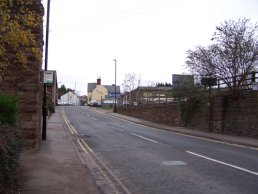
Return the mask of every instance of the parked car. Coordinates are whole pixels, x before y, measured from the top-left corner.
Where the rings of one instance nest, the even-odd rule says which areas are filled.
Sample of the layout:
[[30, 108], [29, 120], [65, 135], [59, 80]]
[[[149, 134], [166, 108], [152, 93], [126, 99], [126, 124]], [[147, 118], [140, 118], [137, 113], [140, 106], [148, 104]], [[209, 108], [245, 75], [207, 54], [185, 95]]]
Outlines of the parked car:
[[90, 105], [92, 107], [101, 107], [101, 102], [100, 102], [96, 100], [91, 100]]

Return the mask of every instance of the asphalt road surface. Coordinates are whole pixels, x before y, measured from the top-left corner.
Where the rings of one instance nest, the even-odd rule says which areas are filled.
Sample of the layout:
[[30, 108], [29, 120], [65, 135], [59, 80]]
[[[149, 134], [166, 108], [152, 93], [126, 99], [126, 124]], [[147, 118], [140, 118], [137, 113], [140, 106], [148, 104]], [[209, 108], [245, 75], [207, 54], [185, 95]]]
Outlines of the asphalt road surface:
[[184, 135], [180, 135], [165, 131], [148, 127], [125, 121], [97, 111], [88, 107], [64, 107], [64, 117], [70, 129], [71, 135], [82, 161], [91, 169], [93, 178], [102, 193], [130, 193], [149, 194], [194, 193], [198, 194], [203, 193], [207, 194], [212, 193], [239, 194], [258, 193], [258, 150], [206, 140], [201, 138], [196, 138]]

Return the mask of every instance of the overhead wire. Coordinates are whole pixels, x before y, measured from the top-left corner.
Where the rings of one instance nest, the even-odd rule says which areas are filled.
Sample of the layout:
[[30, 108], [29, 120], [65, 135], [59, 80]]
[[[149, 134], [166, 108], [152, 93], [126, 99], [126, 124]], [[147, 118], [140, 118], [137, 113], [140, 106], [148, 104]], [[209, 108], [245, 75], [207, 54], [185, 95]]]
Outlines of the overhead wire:
[[[140, 6], [140, 7], [128, 9], [129, 10], [119, 12], [105, 16], [90, 20], [88, 20], [75, 24], [52, 29], [53, 33], [53, 35], [59, 35], [64, 34], [81, 31], [87, 29], [103, 25], [107, 25], [107, 24], [115, 22], [139, 15], [154, 11], [155, 10], [162, 8], [171, 4], [174, 4], [179, 2], [181, 0], [172, 0], [174, 1], [168, 0], [161, 0], [163, 1], [158, 1], [144, 5]], [[59, 32], [57, 31], [63, 30], [65, 31]], [[66, 29], [69, 28], [69, 30], [64, 30], [65, 29]]]

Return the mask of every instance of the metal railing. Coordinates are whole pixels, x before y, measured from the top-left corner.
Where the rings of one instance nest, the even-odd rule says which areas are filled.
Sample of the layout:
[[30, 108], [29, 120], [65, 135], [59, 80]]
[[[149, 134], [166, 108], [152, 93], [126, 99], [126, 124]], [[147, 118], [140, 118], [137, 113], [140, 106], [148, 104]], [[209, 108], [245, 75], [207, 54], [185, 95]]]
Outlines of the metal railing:
[[[253, 84], [258, 82], [258, 72], [254, 72], [244, 75], [238, 75], [233, 77], [229, 77], [224, 79], [218, 79], [218, 89], [226, 89], [232, 87], [236, 87], [238, 89], [251, 89], [253, 88]], [[235, 86], [234, 85], [235, 83]]]

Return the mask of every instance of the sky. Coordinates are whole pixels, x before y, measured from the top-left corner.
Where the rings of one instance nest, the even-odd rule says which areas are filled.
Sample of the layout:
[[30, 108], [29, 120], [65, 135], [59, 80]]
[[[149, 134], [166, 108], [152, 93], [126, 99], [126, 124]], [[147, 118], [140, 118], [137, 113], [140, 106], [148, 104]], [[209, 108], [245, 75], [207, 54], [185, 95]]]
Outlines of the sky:
[[[50, 26], [48, 60], [48, 70], [57, 70], [58, 85], [64, 85], [69, 88], [74, 89], [82, 95], [87, 95], [87, 84], [94, 82], [100, 77], [103, 85], [111, 85], [115, 83], [115, 58], [117, 61], [117, 72], [116, 83], [122, 87], [122, 83], [127, 73], [135, 73], [139, 79], [140, 86], [146, 85], [150, 82], [172, 83], [172, 74], [189, 74], [188, 70], [185, 66], [186, 56], [186, 51], [190, 49], [194, 50], [197, 45], [208, 46], [211, 42], [212, 36], [218, 26], [226, 20], [237, 20], [240, 18], [249, 18], [253, 24], [258, 23], [258, 0], [72, 0], [51, 0], [50, 7]], [[46, 10], [47, 0], [41, 0]], [[44, 69], [44, 60], [42, 66]]]

